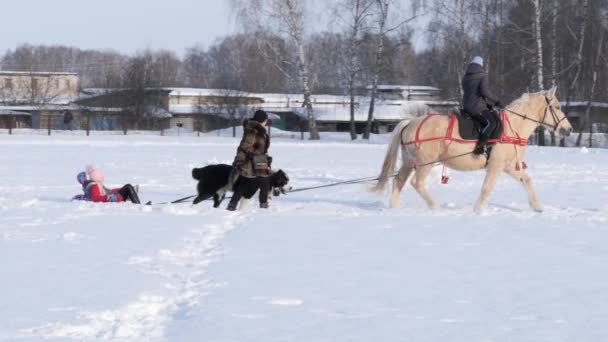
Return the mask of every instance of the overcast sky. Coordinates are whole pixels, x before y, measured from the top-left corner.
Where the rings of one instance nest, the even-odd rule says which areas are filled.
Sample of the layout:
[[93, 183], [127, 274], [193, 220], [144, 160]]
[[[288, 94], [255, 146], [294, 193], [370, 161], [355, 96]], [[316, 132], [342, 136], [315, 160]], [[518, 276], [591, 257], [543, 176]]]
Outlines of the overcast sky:
[[[148, 48], [155, 49], [168, 49], [182, 55], [186, 48], [199, 44], [207, 47], [216, 39], [236, 32], [239, 29], [227, 0], [0, 0], [0, 12], [2, 16], [3, 31], [0, 40], [0, 53], [24, 43], [51, 45], [64, 45], [78, 47], [84, 49], [110, 49], [129, 54]], [[326, 24], [328, 19], [330, 24], [336, 19], [325, 17], [330, 10], [325, 0], [310, 0], [313, 9], [310, 16], [312, 22], [311, 26], [319, 30], [337, 28]], [[414, 44], [419, 47], [424, 45], [422, 35], [416, 35]]]
[[235, 32], [237, 27], [228, 5], [229, 0], [103, 0], [99, 1], [73, 0], [0, 0], [0, 9], [4, 29], [0, 41], [0, 53], [24, 43], [53, 45], [58, 44], [86, 48], [108, 48], [126, 53], [131, 53], [148, 48], [160, 48], [169, 49], [181, 54], [187, 48], [199, 43], [208, 46], [217, 38]]

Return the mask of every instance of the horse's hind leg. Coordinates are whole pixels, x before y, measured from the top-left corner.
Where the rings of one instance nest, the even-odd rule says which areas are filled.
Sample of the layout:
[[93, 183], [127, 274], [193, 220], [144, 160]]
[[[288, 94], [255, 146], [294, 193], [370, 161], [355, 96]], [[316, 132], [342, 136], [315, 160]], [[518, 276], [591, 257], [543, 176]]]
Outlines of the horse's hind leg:
[[524, 170], [515, 170], [514, 168], [510, 168], [505, 170], [505, 172], [514, 178], [519, 182], [521, 182], [528, 195], [529, 204], [532, 209], [540, 213], [542, 210], [532, 186], [531, 179]]
[[404, 165], [400, 169], [398, 173], [393, 182], [393, 191], [391, 197], [390, 204], [391, 208], [398, 208], [400, 205], [400, 194], [407, 181], [413, 170], [413, 168]]
[[425, 201], [430, 208], [434, 209], [438, 207], [437, 203], [435, 202], [430, 194], [426, 189], [425, 182], [426, 177], [429, 175], [433, 165], [427, 165], [421, 167], [417, 169], [413, 180], [412, 185]]

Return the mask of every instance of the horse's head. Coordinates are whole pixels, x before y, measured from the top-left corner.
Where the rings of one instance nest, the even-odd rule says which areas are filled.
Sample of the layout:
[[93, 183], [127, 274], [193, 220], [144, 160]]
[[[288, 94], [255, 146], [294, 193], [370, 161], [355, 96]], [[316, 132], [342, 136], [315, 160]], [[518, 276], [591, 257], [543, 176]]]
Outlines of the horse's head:
[[549, 90], [541, 92], [538, 94], [544, 97], [545, 106], [546, 108], [541, 115], [540, 120], [544, 126], [548, 128], [552, 131], [556, 131], [563, 136], [569, 136], [573, 129], [569, 121], [561, 110], [561, 106], [556, 96], [557, 87], [555, 86]]

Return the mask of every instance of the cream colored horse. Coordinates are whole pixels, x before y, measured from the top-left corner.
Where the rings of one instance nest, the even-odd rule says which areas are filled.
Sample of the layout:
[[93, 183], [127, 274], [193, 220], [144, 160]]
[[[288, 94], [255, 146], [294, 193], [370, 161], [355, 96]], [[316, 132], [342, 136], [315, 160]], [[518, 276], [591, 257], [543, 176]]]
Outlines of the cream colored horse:
[[[487, 205], [488, 197], [494, 186], [499, 175], [504, 172], [521, 182], [526, 190], [531, 208], [537, 211], [541, 209], [531, 184], [531, 180], [521, 164], [525, 155], [525, 146], [507, 143], [497, 143], [493, 148], [488, 161], [484, 155], [466, 154], [474, 149], [475, 144], [453, 141], [439, 140], [408, 145], [403, 144], [415, 140], [417, 131], [424, 118], [402, 121], [395, 129], [386, 155], [378, 182], [371, 191], [379, 192], [384, 190], [390, 177], [394, 174], [400, 147], [402, 156], [402, 165], [395, 177], [393, 190], [390, 203], [393, 208], [399, 207], [401, 190], [413, 172], [412, 185], [431, 208], [436, 208], [437, 204], [426, 189], [425, 181], [436, 161], [451, 169], [466, 171], [480, 170], [486, 168], [486, 174], [480, 195], [473, 209], [478, 212]], [[504, 128], [506, 136], [528, 138], [538, 126], [542, 125], [553, 131], [559, 131], [560, 135], [568, 136], [573, 128], [566, 118], [555, 95], [556, 86], [550, 90], [524, 95], [506, 107], [505, 111], [509, 123]], [[420, 139], [445, 136], [449, 123], [448, 116], [431, 116], [425, 121], [419, 132]], [[452, 137], [460, 139], [457, 120], [454, 125]]]

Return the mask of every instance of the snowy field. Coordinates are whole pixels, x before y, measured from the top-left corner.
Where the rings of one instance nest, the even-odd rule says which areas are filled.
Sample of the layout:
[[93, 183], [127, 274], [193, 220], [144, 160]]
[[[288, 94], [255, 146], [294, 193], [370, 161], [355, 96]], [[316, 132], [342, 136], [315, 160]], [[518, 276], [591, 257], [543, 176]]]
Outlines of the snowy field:
[[[273, 199], [270, 210], [259, 210], [255, 201], [246, 210], [236, 213], [212, 209], [210, 203], [143, 206], [128, 204], [98, 204], [68, 201], [81, 190], [74, 176], [91, 162], [105, 171], [106, 183], [118, 186], [128, 182], [139, 185], [142, 201], [162, 202], [193, 194], [195, 183], [189, 175], [193, 167], [232, 160], [238, 140], [217, 137], [94, 136], [0, 136], [0, 341], [97, 341], [491, 341], [608, 341], [608, 150], [530, 147], [526, 160], [544, 213], [530, 211], [524, 189], [509, 177], [502, 177], [491, 196], [489, 208], [480, 215], [472, 213], [484, 173], [451, 173], [450, 185], [440, 185], [438, 168], [429, 187], [443, 208], [430, 211], [410, 186], [402, 195], [402, 209], [386, 209], [387, 197], [370, 194], [362, 184], [295, 193]], [[287, 171], [294, 189], [377, 174], [384, 154], [384, 143], [302, 142], [285, 138], [273, 140], [271, 150], [276, 166]]]

